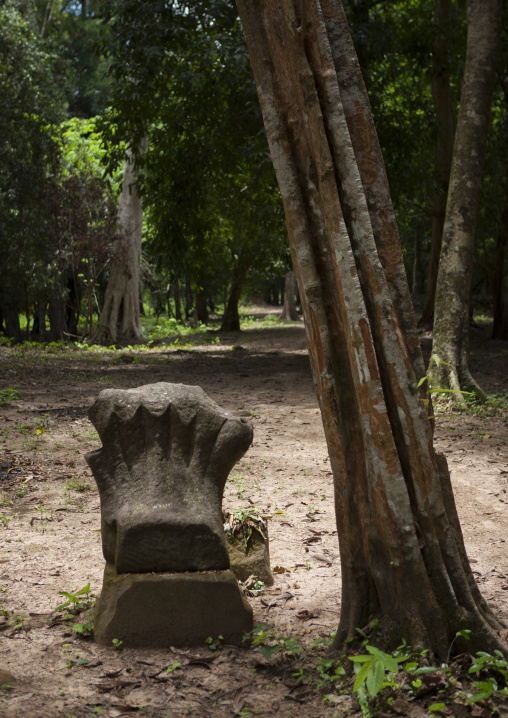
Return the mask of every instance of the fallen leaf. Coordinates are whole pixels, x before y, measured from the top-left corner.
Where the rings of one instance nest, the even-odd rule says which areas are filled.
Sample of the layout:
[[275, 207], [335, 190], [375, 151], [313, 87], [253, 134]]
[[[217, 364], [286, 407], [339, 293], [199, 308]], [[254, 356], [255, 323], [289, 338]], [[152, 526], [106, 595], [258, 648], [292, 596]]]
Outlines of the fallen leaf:
[[246, 701], [243, 695], [243, 689], [238, 689], [234, 696], [232, 707], [232, 710], [235, 715], [238, 715], [246, 705]]
[[116, 709], [122, 712], [135, 712], [139, 710], [140, 710], [140, 706], [138, 706], [131, 704], [116, 704]]
[[316, 618], [319, 616], [319, 612], [314, 610], [303, 609], [299, 611], [298, 611], [296, 615], [297, 618], [301, 620], [308, 620], [312, 618]]

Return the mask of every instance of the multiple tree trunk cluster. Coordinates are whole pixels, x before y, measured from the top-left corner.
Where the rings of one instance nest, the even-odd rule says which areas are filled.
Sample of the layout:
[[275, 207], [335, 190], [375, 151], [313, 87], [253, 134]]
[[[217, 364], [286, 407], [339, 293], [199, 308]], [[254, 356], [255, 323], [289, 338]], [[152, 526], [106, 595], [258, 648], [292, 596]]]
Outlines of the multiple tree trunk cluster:
[[236, 0], [247, 41], [272, 156], [284, 204], [292, 256], [304, 314], [310, 356], [334, 477], [336, 510], [342, 569], [342, 605], [335, 647], [356, 634], [356, 628], [377, 625], [388, 644], [404, 637], [415, 646], [428, 648], [445, 658], [457, 631], [469, 628], [473, 633], [467, 650], [496, 647], [508, 654], [506, 642], [499, 635], [504, 625], [491, 613], [476, 586], [465, 551], [445, 458], [434, 453], [428, 400], [421, 392], [424, 369], [385, 171], [366, 92], [340, 0]]

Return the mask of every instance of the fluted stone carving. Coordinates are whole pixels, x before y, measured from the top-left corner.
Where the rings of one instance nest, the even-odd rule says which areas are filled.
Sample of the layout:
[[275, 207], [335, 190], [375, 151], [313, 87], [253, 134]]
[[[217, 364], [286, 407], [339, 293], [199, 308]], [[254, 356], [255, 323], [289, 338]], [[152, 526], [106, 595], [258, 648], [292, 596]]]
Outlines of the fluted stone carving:
[[103, 552], [107, 562], [114, 565], [118, 573], [229, 569], [228, 551], [224, 536], [221, 507], [224, 486], [231, 468], [243, 455], [252, 442], [252, 427], [249, 421], [228, 415], [199, 388], [179, 384], [159, 383], [128, 390], [104, 390], [89, 410], [89, 417], [96, 427], [104, 447], [86, 456], [99, 488], [101, 503]]
[[[114, 626], [117, 638], [130, 636], [137, 645], [143, 644], [140, 636], [128, 627], [140, 596], [159, 596], [158, 624], [167, 626], [161, 634], [147, 629], [147, 645], [183, 642], [182, 631], [176, 631], [175, 622], [197, 628], [187, 643], [212, 635], [210, 628], [223, 626], [222, 635], [227, 634], [227, 612], [236, 626], [231, 636], [241, 639], [241, 627], [247, 631], [252, 622], [252, 612], [241, 596], [229, 568], [229, 556], [223, 528], [221, 504], [225, 482], [232, 467], [244, 454], [252, 442], [252, 426], [248, 420], [235, 417], [224, 411], [198, 387], [165, 382], [127, 390], [103, 390], [88, 412], [103, 444], [102, 448], [86, 455], [100, 492], [103, 553], [107, 563], [103, 589], [97, 611], [96, 636], [104, 642]], [[189, 605], [189, 579], [180, 580], [181, 572], [199, 572], [220, 571], [213, 580], [195, 577], [201, 588], [196, 606]], [[210, 606], [222, 604], [219, 596], [228, 596], [218, 623], [215, 609], [213, 621], [206, 619], [207, 594]], [[146, 573], [159, 574], [148, 583], [141, 576]]]

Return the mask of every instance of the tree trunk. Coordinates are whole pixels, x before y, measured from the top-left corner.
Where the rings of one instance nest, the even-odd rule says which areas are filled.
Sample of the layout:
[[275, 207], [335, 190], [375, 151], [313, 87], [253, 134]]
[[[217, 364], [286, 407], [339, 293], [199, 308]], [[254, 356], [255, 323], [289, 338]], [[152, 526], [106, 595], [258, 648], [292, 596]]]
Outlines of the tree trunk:
[[508, 339], [508, 303], [504, 291], [505, 257], [505, 252], [508, 241], [508, 194], [505, 201], [504, 210], [500, 221], [496, 246], [496, 261], [492, 285], [494, 313], [492, 339], [499, 340], [504, 340]]
[[192, 314], [193, 300], [192, 291], [190, 277], [186, 274], [185, 283], [185, 315], [187, 322]]
[[[471, 375], [469, 368], [469, 314], [474, 253], [474, 241], [496, 68], [500, 47], [500, 36], [502, 24], [502, 0], [467, 0], [467, 51], [451, 173], [436, 292], [433, 351], [443, 362], [430, 368], [429, 377], [432, 386], [459, 392], [463, 388], [474, 391], [484, 399], [485, 395]], [[453, 397], [465, 407], [465, 402], [462, 394], [456, 392]]]
[[426, 647], [445, 658], [457, 631], [467, 627], [474, 632], [469, 648], [495, 647], [507, 653], [507, 646], [494, 631], [502, 627], [478, 592], [466, 555], [444, 456], [437, 458], [432, 447], [432, 429], [417, 383], [425, 372], [384, 168], [365, 89], [340, 0], [236, 0], [250, 53], [272, 156], [284, 204], [294, 268], [298, 281], [311, 360], [334, 477], [335, 500], [342, 569], [342, 609], [334, 646], [338, 647], [376, 618], [382, 635], [389, 645], [404, 637], [416, 647]]
[[175, 319], [180, 322], [182, 321], [182, 316], [180, 296], [180, 287], [179, 280], [180, 279], [176, 278], [173, 283], [173, 295], [175, 306]]
[[205, 324], [208, 322], [208, 313], [206, 295], [201, 289], [196, 292], [196, 304], [197, 318], [198, 322]]
[[146, 341], [141, 329], [139, 299], [140, 268], [142, 229], [142, 204], [136, 188], [137, 175], [132, 154], [129, 150], [124, 170], [123, 181], [118, 213], [121, 234], [117, 240], [102, 311], [97, 325], [90, 339], [90, 343], [108, 346], [112, 344], [131, 344], [142, 343]]
[[455, 132], [454, 104], [450, 81], [450, 35], [452, 31], [454, 18], [452, 0], [436, 0], [434, 11], [434, 34], [431, 85], [436, 115], [436, 150], [434, 164], [434, 181], [435, 187], [433, 201], [431, 237], [431, 253], [428, 271], [426, 297], [420, 320], [421, 324], [431, 323], [434, 315], [434, 304], [446, 206], [446, 201], [452, 161], [452, 154]]
[[285, 277], [284, 296], [283, 309], [279, 319], [282, 321], [297, 321], [299, 318], [296, 308], [295, 295], [295, 274], [293, 270], [287, 272]]
[[6, 335], [17, 342], [21, 342], [22, 340], [18, 311], [13, 302], [12, 302], [4, 297], [1, 307], [1, 314], [5, 323], [5, 327]]
[[65, 334], [68, 330], [66, 318], [64, 298], [60, 287], [55, 287], [54, 290], [49, 299], [48, 306], [48, 317], [50, 325], [49, 337], [50, 341], [62, 341], [66, 339]]
[[239, 303], [247, 272], [245, 269], [241, 270], [235, 267], [233, 274], [233, 278], [229, 294], [229, 298], [227, 304], [222, 320], [221, 326], [219, 331], [223, 332], [234, 331], [240, 331]]
[[412, 297], [415, 304], [416, 304], [416, 300], [421, 300], [424, 288], [424, 278], [422, 262], [422, 240], [419, 232], [417, 231], [415, 235], [413, 246], [413, 270], [412, 293]]

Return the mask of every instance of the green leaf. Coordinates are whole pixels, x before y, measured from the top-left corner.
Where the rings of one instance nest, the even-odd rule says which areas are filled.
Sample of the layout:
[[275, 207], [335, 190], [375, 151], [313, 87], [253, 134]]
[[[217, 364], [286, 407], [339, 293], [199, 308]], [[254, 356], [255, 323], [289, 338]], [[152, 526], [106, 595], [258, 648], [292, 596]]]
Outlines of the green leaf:
[[272, 646], [264, 645], [260, 645], [259, 648], [261, 655], [268, 660], [270, 660], [271, 656], [275, 653], [280, 650], [281, 646], [279, 645]]
[[488, 699], [497, 688], [497, 682], [492, 678], [488, 681], [474, 682], [474, 687], [479, 689], [478, 693], [475, 694], [468, 699], [467, 703], [468, 705], [482, 700]]
[[399, 668], [397, 663], [393, 657], [381, 651], [375, 647], [367, 645], [366, 649], [381, 662], [385, 668], [391, 672], [396, 673], [398, 672]]
[[374, 660], [372, 670], [368, 673], [366, 681], [367, 688], [371, 696], [374, 697], [378, 694], [383, 687], [385, 682], [385, 670], [382, 662], [378, 660]]
[[353, 688], [353, 692], [357, 692], [366, 680], [369, 672], [375, 659], [373, 657], [369, 657], [368, 659], [361, 668], [357, 674]]
[[443, 710], [446, 706], [446, 704], [444, 703], [435, 703], [429, 706], [429, 710], [433, 712], [439, 712]]
[[423, 667], [414, 671], [414, 675], [421, 675], [428, 674], [436, 672], [437, 669], [433, 667]]
[[78, 660], [78, 665], [87, 665], [89, 663], [89, 659], [83, 658], [82, 658]]

